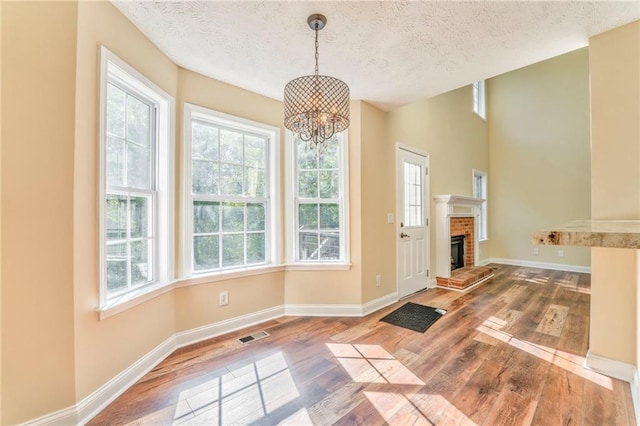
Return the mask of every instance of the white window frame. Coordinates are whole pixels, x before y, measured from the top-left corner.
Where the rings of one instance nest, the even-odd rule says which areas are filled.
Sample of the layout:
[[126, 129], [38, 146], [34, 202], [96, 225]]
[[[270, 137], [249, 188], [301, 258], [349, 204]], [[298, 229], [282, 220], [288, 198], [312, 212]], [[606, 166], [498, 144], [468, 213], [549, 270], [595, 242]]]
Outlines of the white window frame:
[[486, 120], [486, 103], [485, 80], [481, 80], [473, 83], [472, 87], [473, 93], [473, 109], [474, 113], [484, 120]]
[[285, 158], [286, 168], [285, 172], [286, 212], [286, 252], [287, 270], [350, 270], [350, 237], [349, 214], [349, 154], [348, 131], [342, 132], [342, 142], [340, 150], [339, 196], [338, 201], [340, 205], [340, 241], [341, 259], [336, 261], [308, 260], [297, 260], [299, 238], [298, 237], [297, 158], [296, 147], [294, 143], [294, 136], [292, 132], [286, 130], [286, 142], [287, 146]]
[[[98, 310], [102, 314], [111, 309], [168, 286], [174, 282], [174, 219], [173, 215], [174, 197], [174, 113], [175, 103], [174, 98], [115, 55], [105, 47], [101, 45], [100, 50], [99, 132], [99, 175], [98, 184], [99, 238], [100, 298]], [[107, 190], [106, 167], [106, 135], [107, 85], [108, 81], [114, 81], [151, 101], [156, 111], [155, 148], [155, 161], [153, 165], [151, 179], [155, 179], [155, 189], [153, 197], [152, 235], [153, 239], [153, 281], [112, 297], [107, 293], [106, 272], [107, 243], [106, 238], [106, 198]]]
[[[488, 173], [479, 170], [473, 169], [472, 178], [472, 191], [473, 197], [482, 199], [484, 201], [478, 206], [479, 214], [476, 223], [476, 230], [478, 238], [478, 241], [488, 241]], [[476, 182], [478, 178], [481, 179], [481, 195], [476, 190]]]
[[[182, 227], [183, 231], [182, 246], [182, 269], [184, 278], [225, 276], [234, 277], [240, 272], [259, 273], [275, 266], [281, 265], [282, 239], [279, 229], [281, 228], [280, 173], [279, 161], [280, 157], [280, 132], [279, 128], [184, 102], [183, 127], [183, 158], [182, 164], [183, 184]], [[266, 263], [258, 265], [245, 265], [234, 267], [222, 268], [210, 271], [196, 272], [193, 267], [193, 207], [192, 184], [192, 149], [192, 119], [209, 122], [213, 125], [237, 129], [241, 131], [260, 134], [268, 137], [268, 143], [265, 182], [267, 205], [265, 221], [265, 237], [266, 241], [265, 252]]]

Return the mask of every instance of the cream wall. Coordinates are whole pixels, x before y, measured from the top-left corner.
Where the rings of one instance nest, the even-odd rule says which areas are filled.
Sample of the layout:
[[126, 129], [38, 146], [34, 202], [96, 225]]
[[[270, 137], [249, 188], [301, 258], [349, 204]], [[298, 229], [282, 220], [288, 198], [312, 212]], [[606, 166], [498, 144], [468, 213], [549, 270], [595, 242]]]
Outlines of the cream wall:
[[[472, 196], [472, 169], [488, 172], [489, 183], [493, 178], [489, 169], [489, 148], [487, 123], [472, 111], [472, 86], [467, 86], [447, 93], [398, 108], [388, 113], [387, 142], [394, 146], [396, 142], [417, 148], [429, 154], [430, 168], [430, 181], [431, 197], [442, 194], [452, 194], [464, 196]], [[436, 261], [435, 244], [435, 226], [431, 226], [431, 242], [430, 259], [431, 269], [434, 270]], [[479, 257], [481, 261], [489, 258], [491, 240], [480, 243]], [[435, 204], [431, 199], [431, 223], [435, 222]], [[488, 207], [491, 216], [492, 208], [490, 199]], [[389, 167], [396, 168], [390, 160]]]
[[[534, 231], [573, 220], [590, 218], [589, 70], [588, 52], [585, 48], [492, 78], [488, 83], [489, 107], [488, 111], [490, 150], [489, 200], [490, 204], [489, 220], [492, 257], [583, 266], [590, 266], [589, 249], [580, 247], [561, 247], [565, 257], [557, 257], [558, 247], [532, 245], [531, 238]], [[533, 247], [539, 248], [539, 255], [533, 255]]]
[[[386, 139], [387, 127], [387, 113], [363, 101], [361, 107], [362, 124], [361, 129], [361, 197], [362, 211], [361, 220], [362, 276], [361, 283], [363, 304], [397, 291], [396, 266], [396, 241], [395, 224], [387, 224], [387, 213], [395, 214], [395, 146]], [[381, 275], [381, 285], [376, 287], [376, 275]]]
[[[2, 97], [0, 94], [0, 334], [1, 336], [2, 324], [2, 248], [2, 178], [2, 118]], [[2, 418], [2, 340], [0, 337], [0, 422]], [[0, 92], [1, 94], [2, 76], [2, 32], [0, 29]], [[0, 27], [1, 29], [2, 15], [2, 3], [0, 0]]]
[[177, 67], [138, 30], [109, 2], [78, 2], [77, 60], [75, 136], [74, 225], [74, 299], [76, 399], [81, 400], [175, 333], [174, 304], [174, 293], [167, 293], [101, 321], [95, 310], [99, 303], [98, 207], [98, 131], [99, 45], [103, 45], [172, 96], [177, 94]]
[[[592, 150], [591, 207], [593, 219], [640, 219], [640, 21], [635, 22], [591, 38], [589, 48], [589, 65], [591, 73], [591, 146]], [[640, 331], [637, 325], [638, 309], [639, 266], [640, 250], [620, 249], [594, 249], [592, 255], [590, 353], [640, 366], [639, 354], [636, 350]]]
[[76, 36], [77, 5], [73, 3], [2, 2], [2, 166], [2, 224], [2, 311], [2, 424], [13, 424], [63, 408], [75, 402], [73, 299], [73, 202]]

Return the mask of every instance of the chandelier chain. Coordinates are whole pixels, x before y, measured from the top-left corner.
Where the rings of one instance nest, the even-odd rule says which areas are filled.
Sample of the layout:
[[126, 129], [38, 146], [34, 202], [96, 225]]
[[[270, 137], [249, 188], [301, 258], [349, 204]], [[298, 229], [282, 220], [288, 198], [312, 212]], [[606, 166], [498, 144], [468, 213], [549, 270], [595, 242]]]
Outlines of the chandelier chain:
[[318, 66], [319, 56], [318, 49], [319, 45], [318, 40], [318, 28], [316, 24], [315, 31], [315, 75], [318, 76], [319, 72]]

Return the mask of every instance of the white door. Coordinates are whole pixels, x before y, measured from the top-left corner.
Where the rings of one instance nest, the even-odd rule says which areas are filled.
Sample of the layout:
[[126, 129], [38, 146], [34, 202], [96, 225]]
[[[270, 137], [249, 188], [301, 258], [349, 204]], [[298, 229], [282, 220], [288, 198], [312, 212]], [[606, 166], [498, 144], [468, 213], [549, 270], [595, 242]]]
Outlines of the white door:
[[397, 176], [397, 220], [398, 292], [400, 298], [424, 289], [428, 286], [429, 282], [429, 203], [428, 157], [398, 147], [396, 172]]

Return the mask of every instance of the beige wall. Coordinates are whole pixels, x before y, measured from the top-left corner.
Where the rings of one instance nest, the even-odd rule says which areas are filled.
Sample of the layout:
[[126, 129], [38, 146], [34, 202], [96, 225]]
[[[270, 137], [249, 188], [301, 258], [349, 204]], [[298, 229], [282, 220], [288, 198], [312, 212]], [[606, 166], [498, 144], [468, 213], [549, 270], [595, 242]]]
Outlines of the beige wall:
[[[2, 329], [2, 268], [2, 199], [2, 97], [0, 94], [0, 336]], [[0, 423], [2, 420], [2, 340], [0, 337]], [[2, 76], [2, 32], [0, 29], [0, 92], [1, 94]], [[2, 3], [0, 0], [0, 27], [1, 29], [2, 15]]]
[[[589, 76], [588, 52], [585, 48], [493, 78], [488, 82], [489, 107], [490, 157], [491, 171], [489, 179], [491, 256], [495, 258], [504, 258], [539, 262], [586, 266], [590, 265], [589, 248], [563, 247], [564, 257], [557, 256], [558, 246], [534, 246], [530, 241], [534, 231], [573, 220], [590, 218]], [[539, 255], [533, 255], [533, 247], [539, 248]]]
[[73, 157], [75, 96], [76, 30], [77, 7], [75, 3], [3, 2], [2, 7], [2, 164], [2, 256], [2, 395], [3, 401], [2, 424], [12, 424], [42, 415], [75, 403], [74, 382], [73, 267]]
[[[589, 63], [591, 75], [591, 145], [592, 149], [591, 210], [594, 219], [640, 219], [640, 20], [591, 38], [589, 48]], [[592, 285], [590, 343], [590, 351], [594, 354], [640, 366], [636, 350], [638, 340], [637, 313], [637, 295], [640, 284], [637, 260], [640, 255], [640, 251], [593, 248], [592, 253]]]
[[171, 336], [175, 330], [173, 293], [167, 293], [100, 322], [95, 310], [99, 303], [98, 222], [98, 172], [98, 129], [99, 45], [104, 45], [139, 72], [174, 97], [177, 92], [177, 67], [138, 30], [109, 2], [78, 2], [77, 62], [75, 135], [74, 246], [73, 261], [74, 271], [75, 358], [76, 396], [78, 401], [85, 397]]
[[[362, 290], [362, 303], [369, 302], [397, 291], [396, 266], [396, 241], [395, 224], [387, 224], [387, 213], [395, 214], [395, 145], [386, 139], [388, 114], [363, 101], [361, 105], [362, 123], [361, 138], [362, 214], [361, 218], [362, 276], [361, 282]], [[376, 287], [376, 275], [381, 275], [381, 285]]]
[[[470, 85], [438, 96], [410, 104], [391, 111], [388, 115], [388, 143], [393, 145], [397, 142], [417, 148], [428, 153], [430, 162], [430, 181], [431, 197], [442, 194], [452, 194], [464, 196], [472, 196], [472, 173], [473, 169], [489, 172], [489, 162], [488, 127], [486, 122], [472, 112], [472, 89]], [[431, 270], [435, 269], [435, 226], [431, 226]], [[488, 259], [490, 255], [489, 248], [490, 241], [480, 243], [479, 260]], [[431, 223], [435, 222], [435, 204], [431, 199]], [[395, 167], [390, 159], [389, 167]], [[489, 201], [489, 213], [493, 207]], [[489, 174], [489, 183], [494, 178]]]

